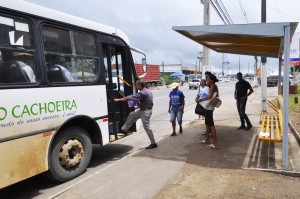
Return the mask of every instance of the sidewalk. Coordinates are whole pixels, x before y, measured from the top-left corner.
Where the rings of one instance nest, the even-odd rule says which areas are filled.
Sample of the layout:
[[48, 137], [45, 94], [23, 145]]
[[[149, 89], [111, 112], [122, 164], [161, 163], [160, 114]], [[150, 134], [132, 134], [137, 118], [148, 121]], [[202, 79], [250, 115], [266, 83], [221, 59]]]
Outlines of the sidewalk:
[[[160, 147], [170, 147], [169, 142], [175, 142], [171, 145], [178, 146], [184, 145], [187, 152], [186, 157], [187, 161], [178, 174], [169, 180], [168, 184], [157, 194], [155, 198], [260, 198], [297, 198], [300, 194], [299, 186], [300, 178], [290, 176], [299, 176], [300, 166], [300, 148], [292, 133], [289, 134], [289, 166], [288, 171], [282, 171], [282, 143], [264, 142], [258, 140], [259, 123], [261, 112], [261, 104], [260, 87], [258, 87], [248, 101], [246, 111], [254, 127], [248, 131], [242, 130], [235, 130], [240, 126], [239, 117], [233, 102], [225, 99], [221, 107], [214, 112], [214, 116], [218, 140], [221, 149], [211, 149], [199, 142], [205, 138], [202, 134], [205, 130], [204, 121], [196, 119], [185, 129], [183, 134], [172, 139], [166, 139], [159, 143]], [[160, 153], [164, 150], [160, 148]]]
[[[99, 171], [87, 177], [84, 182], [65, 190], [55, 198], [59, 199], [78, 198], [124, 198], [155, 199], [209, 198], [299, 198], [300, 192], [299, 186], [300, 178], [273, 172], [266, 172], [260, 170], [281, 171], [282, 157], [281, 153], [282, 143], [258, 142], [257, 134], [259, 127], [261, 105], [260, 104], [260, 88], [255, 88], [247, 104], [247, 112], [254, 127], [248, 131], [242, 130], [236, 130], [239, 125], [239, 117], [236, 110], [235, 101], [232, 96], [222, 98], [223, 103], [221, 107], [215, 110], [214, 115], [220, 149], [211, 149], [200, 141], [204, 139], [203, 133], [205, 129], [203, 120], [199, 120], [197, 116], [192, 114], [194, 118], [186, 119], [182, 134], [172, 137], [165, 134], [158, 138], [158, 148], [146, 151], [143, 147], [128, 155], [106, 168], [104, 172]], [[289, 173], [281, 173], [286, 174], [296, 173], [300, 171], [299, 156], [300, 152], [299, 147], [294, 145], [296, 143], [291, 133], [289, 142], [290, 146], [290, 157]], [[268, 97], [275, 97], [276, 91], [269, 90]], [[130, 140], [137, 138], [145, 134], [137, 134]], [[140, 141], [133, 145], [139, 148]], [[165, 125], [165, 121], [161, 121], [161, 125]]]
[[[261, 86], [253, 89], [255, 91], [249, 98], [247, 104], [246, 111], [254, 127], [250, 131], [236, 130], [240, 125], [239, 118], [234, 99], [222, 99], [222, 105], [220, 108], [216, 108], [214, 112], [214, 118], [217, 131], [217, 136], [222, 149], [241, 144], [244, 148], [248, 148], [248, 150], [245, 154], [248, 159], [248, 162], [243, 164], [243, 168], [249, 168], [282, 170], [282, 143], [274, 142], [274, 143], [257, 140], [260, 128], [261, 110]], [[300, 155], [299, 147], [292, 131], [296, 129], [289, 129], [289, 156], [290, 162], [288, 171], [300, 171], [300, 156], [298, 159], [299, 153]], [[199, 121], [196, 115], [187, 132], [199, 134], [199, 139], [205, 128], [204, 121], [200, 120]], [[268, 99], [271, 100], [277, 97], [277, 87], [268, 87]], [[273, 110], [269, 107], [267, 107], [267, 112], [272, 112]], [[204, 135], [201, 139], [204, 139]]]

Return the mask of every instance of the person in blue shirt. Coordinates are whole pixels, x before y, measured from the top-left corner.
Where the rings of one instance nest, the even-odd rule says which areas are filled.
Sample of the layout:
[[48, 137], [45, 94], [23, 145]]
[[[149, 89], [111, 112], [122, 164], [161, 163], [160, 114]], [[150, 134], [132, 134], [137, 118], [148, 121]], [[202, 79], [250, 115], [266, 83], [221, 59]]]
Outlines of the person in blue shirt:
[[182, 116], [184, 112], [185, 101], [184, 99], [185, 97], [182, 91], [178, 90], [178, 83], [176, 83], [174, 82], [171, 86], [172, 90], [169, 95], [170, 100], [169, 101], [169, 106], [168, 111], [170, 114], [170, 121], [172, 124], [173, 131], [171, 135], [169, 136], [176, 136], [176, 118], [179, 125], [179, 132], [181, 135], [182, 131]]

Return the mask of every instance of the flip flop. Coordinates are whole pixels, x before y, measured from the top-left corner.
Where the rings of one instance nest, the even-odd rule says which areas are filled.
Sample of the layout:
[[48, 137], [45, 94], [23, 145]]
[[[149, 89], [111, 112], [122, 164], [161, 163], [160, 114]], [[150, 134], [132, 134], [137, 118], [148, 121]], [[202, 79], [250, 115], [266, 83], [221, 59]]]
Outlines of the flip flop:
[[210, 144], [208, 147], [212, 149], [219, 149], [219, 147], [217, 147], [213, 144]]
[[200, 142], [203, 144], [209, 144], [211, 143], [207, 143], [205, 142], [207, 141], [203, 140]]

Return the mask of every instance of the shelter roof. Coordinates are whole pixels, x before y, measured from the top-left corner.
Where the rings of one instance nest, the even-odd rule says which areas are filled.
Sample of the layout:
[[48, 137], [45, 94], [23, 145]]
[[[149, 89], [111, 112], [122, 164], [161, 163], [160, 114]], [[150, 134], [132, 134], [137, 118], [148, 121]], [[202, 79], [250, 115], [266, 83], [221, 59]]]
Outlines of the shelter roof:
[[246, 24], [217, 25], [191, 26], [173, 26], [172, 29], [177, 32], [183, 35], [200, 44], [218, 52], [236, 54], [240, 54], [256, 56], [261, 56], [277, 58], [281, 58], [283, 54], [284, 42], [284, 26], [290, 26], [290, 34], [291, 39], [296, 29], [298, 22], [285, 22], [281, 23], [268, 23]]

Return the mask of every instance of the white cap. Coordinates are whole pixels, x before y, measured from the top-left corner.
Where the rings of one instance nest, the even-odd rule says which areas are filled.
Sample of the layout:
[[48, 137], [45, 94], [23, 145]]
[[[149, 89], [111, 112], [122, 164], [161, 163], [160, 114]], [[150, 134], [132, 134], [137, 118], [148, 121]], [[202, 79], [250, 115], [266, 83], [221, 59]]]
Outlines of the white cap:
[[174, 82], [171, 84], [171, 89], [175, 89], [178, 88], [178, 83]]

